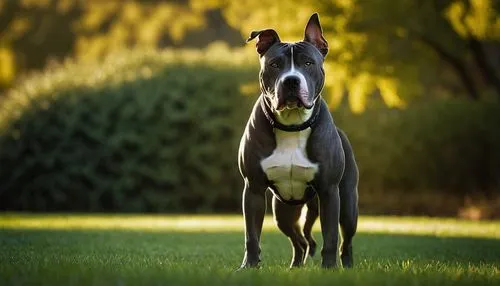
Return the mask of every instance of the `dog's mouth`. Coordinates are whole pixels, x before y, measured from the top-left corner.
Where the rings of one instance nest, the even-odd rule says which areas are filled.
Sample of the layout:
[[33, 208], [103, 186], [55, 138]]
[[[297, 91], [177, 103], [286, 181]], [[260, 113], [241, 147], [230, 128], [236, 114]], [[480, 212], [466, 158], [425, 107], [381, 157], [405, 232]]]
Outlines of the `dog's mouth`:
[[291, 96], [284, 100], [284, 104], [283, 104], [279, 107], [289, 109], [299, 108], [303, 107], [302, 101], [300, 100], [296, 97]]
[[301, 97], [290, 95], [292, 96], [287, 96], [286, 98], [278, 97], [277, 103], [275, 107], [276, 112], [277, 111], [282, 111], [288, 109], [310, 109], [314, 105], [305, 103], [303, 99]]

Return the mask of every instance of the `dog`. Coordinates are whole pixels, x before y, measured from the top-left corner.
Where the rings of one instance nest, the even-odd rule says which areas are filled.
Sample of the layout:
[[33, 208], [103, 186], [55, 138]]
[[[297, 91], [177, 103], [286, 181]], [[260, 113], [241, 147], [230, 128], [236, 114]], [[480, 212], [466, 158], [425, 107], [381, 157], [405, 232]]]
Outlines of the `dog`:
[[[322, 268], [337, 268], [339, 225], [342, 233], [342, 239], [340, 259], [344, 268], [353, 267], [352, 240], [356, 232], [358, 216], [358, 171], [352, 148], [345, 133], [336, 127], [327, 105], [321, 95], [325, 78], [323, 63], [328, 51], [328, 44], [323, 35], [318, 14], [314, 13], [306, 25], [303, 41], [292, 43], [281, 42], [277, 32], [271, 28], [252, 32], [246, 42], [256, 39], [256, 48], [260, 61], [259, 77], [261, 94], [254, 106], [240, 142], [238, 158], [239, 169], [244, 181], [242, 206], [245, 224], [245, 253], [240, 269], [258, 267], [260, 262], [260, 239], [266, 207], [265, 193], [268, 189], [274, 194], [272, 203], [274, 218], [278, 227], [290, 240], [293, 248], [293, 255], [290, 267], [302, 267], [308, 256], [315, 255], [316, 243], [311, 233], [313, 225], [319, 215], [323, 239], [322, 256]], [[301, 228], [299, 221], [303, 206], [307, 205], [305, 224]]]

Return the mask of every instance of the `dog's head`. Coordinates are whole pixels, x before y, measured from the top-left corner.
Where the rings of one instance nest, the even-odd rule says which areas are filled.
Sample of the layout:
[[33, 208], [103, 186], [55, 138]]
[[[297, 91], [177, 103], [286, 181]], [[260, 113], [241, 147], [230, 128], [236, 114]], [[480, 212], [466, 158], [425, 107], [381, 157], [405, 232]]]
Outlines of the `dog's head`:
[[252, 32], [247, 41], [257, 38], [256, 48], [259, 55], [261, 68], [260, 73], [260, 87], [262, 92], [269, 100], [273, 111], [278, 112], [288, 109], [311, 109], [314, 105], [323, 87], [324, 79], [323, 61], [328, 51], [328, 45], [322, 34], [322, 29], [319, 21], [318, 14], [313, 14], [310, 18], [305, 28], [305, 33], [303, 41], [292, 43], [285, 43], [281, 41], [276, 31], [272, 29], [268, 29]]

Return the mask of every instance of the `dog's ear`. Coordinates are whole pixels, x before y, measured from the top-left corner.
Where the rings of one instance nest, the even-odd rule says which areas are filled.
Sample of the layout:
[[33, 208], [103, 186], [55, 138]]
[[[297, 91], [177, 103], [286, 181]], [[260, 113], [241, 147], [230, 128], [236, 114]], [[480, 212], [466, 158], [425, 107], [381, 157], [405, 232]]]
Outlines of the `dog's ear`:
[[310, 18], [306, 26], [305, 31], [304, 41], [308, 42], [314, 45], [321, 53], [325, 57], [328, 52], [328, 43], [324, 38], [322, 33], [322, 29], [319, 21], [319, 17], [317, 13], [314, 13]]
[[252, 40], [256, 38], [257, 38], [256, 46], [257, 52], [258, 52], [260, 56], [264, 55], [267, 50], [274, 44], [280, 42], [280, 39], [276, 31], [272, 29], [267, 29], [263, 30], [257, 31], [252, 31], [249, 37], [246, 41], [247, 43]]

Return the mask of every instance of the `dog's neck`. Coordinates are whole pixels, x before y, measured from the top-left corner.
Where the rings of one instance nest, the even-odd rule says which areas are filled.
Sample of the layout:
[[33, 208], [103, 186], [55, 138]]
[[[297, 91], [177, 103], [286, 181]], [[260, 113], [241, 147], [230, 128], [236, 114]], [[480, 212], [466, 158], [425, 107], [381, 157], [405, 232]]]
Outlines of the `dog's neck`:
[[277, 121], [282, 124], [285, 125], [295, 125], [300, 124], [305, 122], [311, 117], [313, 113], [313, 109], [299, 108], [294, 108], [292, 109], [285, 109], [281, 111], [275, 111], [274, 113]]

